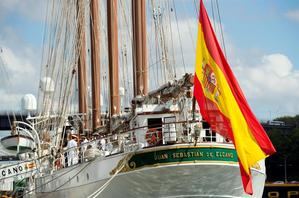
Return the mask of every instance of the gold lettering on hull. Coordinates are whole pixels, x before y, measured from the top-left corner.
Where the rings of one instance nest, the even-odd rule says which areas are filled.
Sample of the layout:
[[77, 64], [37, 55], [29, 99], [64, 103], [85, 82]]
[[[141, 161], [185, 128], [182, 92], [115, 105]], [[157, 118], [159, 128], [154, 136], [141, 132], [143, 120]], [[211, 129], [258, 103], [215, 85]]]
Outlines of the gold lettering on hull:
[[175, 152], [177, 153], [173, 153], [172, 156], [173, 159], [184, 158], [188, 158], [199, 157], [203, 157], [204, 155], [204, 153], [202, 152]]
[[175, 152], [171, 154], [164, 153], [160, 154], [155, 154], [154, 157], [155, 160], [162, 160], [171, 158], [173, 159], [190, 158], [194, 158], [194, 157], [198, 158], [202, 158], [219, 159], [219, 158], [224, 159], [232, 159], [234, 158], [234, 154], [230, 152], [219, 151], [213, 152], [194, 151], [193, 151], [188, 151], [190, 152]]
[[154, 154], [154, 159], [157, 160], [161, 160], [168, 159], [168, 155], [166, 152], [165, 154], [155, 155]]
[[[143, 167], [144, 166], [153, 166], [157, 164], [170, 163], [182, 162], [187, 161], [191, 162], [194, 161], [228, 161], [237, 162], [235, 151], [231, 149], [210, 149], [206, 148], [202, 149], [173, 149], [160, 151], [140, 153], [138, 154], [132, 153], [118, 162], [117, 166], [110, 172], [111, 175], [115, 173], [121, 167], [121, 172], [125, 172], [130, 171], [134, 169]], [[126, 165], [122, 168], [125, 159], [127, 161]]]
[[216, 153], [216, 157], [223, 158], [233, 158], [233, 156], [234, 158], [233, 153], [221, 152], [219, 152], [217, 151]]

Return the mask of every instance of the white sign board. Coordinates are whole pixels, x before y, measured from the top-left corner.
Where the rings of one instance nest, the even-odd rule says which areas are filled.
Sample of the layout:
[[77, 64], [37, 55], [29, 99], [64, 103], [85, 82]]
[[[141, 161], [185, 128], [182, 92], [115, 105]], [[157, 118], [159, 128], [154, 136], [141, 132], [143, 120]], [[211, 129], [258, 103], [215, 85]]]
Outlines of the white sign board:
[[0, 180], [2, 180], [6, 178], [14, 177], [18, 177], [26, 173], [31, 172], [37, 169], [36, 165], [37, 164], [33, 161], [29, 162], [25, 162], [0, 168]]

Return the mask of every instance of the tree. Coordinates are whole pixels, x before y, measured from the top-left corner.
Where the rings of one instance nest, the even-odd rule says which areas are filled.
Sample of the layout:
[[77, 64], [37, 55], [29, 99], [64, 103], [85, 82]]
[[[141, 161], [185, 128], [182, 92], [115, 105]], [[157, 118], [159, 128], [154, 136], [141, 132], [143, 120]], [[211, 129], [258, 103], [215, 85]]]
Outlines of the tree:
[[270, 129], [267, 132], [271, 140], [277, 151], [277, 153], [270, 157], [266, 160], [267, 172], [268, 175], [267, 180], [270, 181], [274, 181], [287, 179], [289, 181], [295, 180], [299, 180], [299, 172], [296, 167], [299, 167], [299, 154], [298, 156], [299, 148], [299, 115], [293, 117], [289, 116], [286, 116], [274, 119], [276, 121], [281, 121], [285, 122], [286, 126], [291, 126], [293, 127], [283, 128], [277, 126], [276, 128]]

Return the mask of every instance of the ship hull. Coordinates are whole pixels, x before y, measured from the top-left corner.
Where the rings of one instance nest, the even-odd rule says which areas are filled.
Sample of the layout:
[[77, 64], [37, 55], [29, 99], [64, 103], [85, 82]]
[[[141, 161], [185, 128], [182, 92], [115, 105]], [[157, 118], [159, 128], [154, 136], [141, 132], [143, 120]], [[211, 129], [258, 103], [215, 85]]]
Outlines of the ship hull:
[[[120, 166], [120, 162], [128, 156], [125, 154], [113, 156], [109, 158], [100, 160], [96, 160], [90, 163], [83, 164], [65, 169], [65, 170], [39, 180], [36, 185], [44, 185], [37, 194], [38, 197], [45, 197], [49, 196], [62, 197], [88, 197], [93, 193], [99, 197], [198, 197], [242, 197], [246, 196], [243, 191], [238, 164], [232, 161], [207, 159], [206, 160], [201, 156], [202, 160], [195, 160], [191, 156], [189, 161], [178, 157], [184, 154], [181, 147], [169, 148], [163, 148], [155, 152], [156, 159], [159, 163], [150, 163], [151, 152], [144, 151], [131, 157], [127, 164], [132, 164], [132, 159], [134, 162], [133, 166], [129, 166], [121, 169], [120, 173], [116, 174], [115, 170]], [[263, 192], [263, 188], [265, 180], [265, 173], [261, 170], [253, 169], [252, 172], [253, 177], [254, 197], [260, 197]], [[203, 148], [202, 146], [198, 152], [203, 152], [203, 156], [215, 148]], [[160, 153], [168, 153], [168, 160]], [[138, 157], [142, 157], [142, 162], [147, 162], [141, 164]], [[188, 152], [196, 152], [196, 150], [188, 150]], [[176, 156], [179, 161], [172, 160]], [[60, 176], [60, 179], [54, 179]], [[210, 149], [209, 151], [202, 149]]]

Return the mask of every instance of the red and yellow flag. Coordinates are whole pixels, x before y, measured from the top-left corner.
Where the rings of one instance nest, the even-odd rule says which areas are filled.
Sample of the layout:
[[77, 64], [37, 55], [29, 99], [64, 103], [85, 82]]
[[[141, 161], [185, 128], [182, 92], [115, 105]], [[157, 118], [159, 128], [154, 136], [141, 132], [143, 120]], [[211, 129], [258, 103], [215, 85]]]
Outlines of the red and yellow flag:
[[212, 129], [224, 136], [232, 140], [235, 146], [238, 156], [240, 167], [242, 180], [245, 192], [252, 195], [252, 184], [250, 168], [260, 160], [274, 153], [275, 149], [263, 128], [252, 112], [228, 63], [224, 56], [213, 30], [202, 0], [200, 1], [200, 11], [198, 31], [198, 37], [196, 55], [196, 67], [194, 83], [194, 95], [200, 107], [200, 111], [203, 117], [210, 125]]

